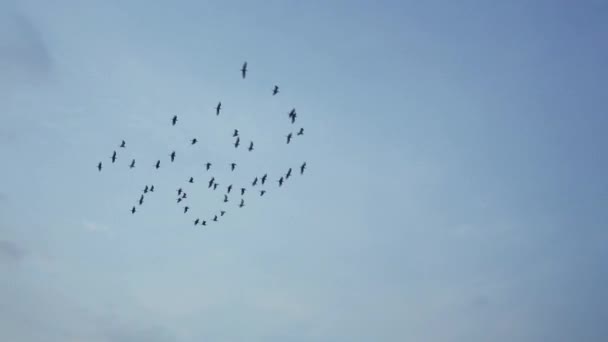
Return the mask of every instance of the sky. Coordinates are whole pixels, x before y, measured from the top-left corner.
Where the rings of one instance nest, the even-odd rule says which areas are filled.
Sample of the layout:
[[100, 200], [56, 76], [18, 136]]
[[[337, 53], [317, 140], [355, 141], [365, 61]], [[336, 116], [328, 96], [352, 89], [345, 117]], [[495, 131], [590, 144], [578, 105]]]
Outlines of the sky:
[[[608, 335], [608, 209], [607, 65], [608, 3], [601, 1], [291, 1], [0, 0], [0, 341], [433, 341], [604, 341]], [[221, 195], [205, 189], [208, 175], [202, 166], [209, 160], [220, 185], [249, 183], [255, 175], [270, 174], [265, 197], [248, 192], [244, 209], [229, 201], [225, 218], [204, 228], [192, 224], [196, 217], [207, 218], [221, 208]], [[175, 201], [175, 190], [195, 176], [188, 201], [191, 211], [187, 215]], [[239, 128], [243, 143], [255, 141], [254, 153], [232, 148], [232, 129]], [[131, 214], [145, 184], [157, 189]], [[304, 126], [306, 134], [285, 145], [285, 134]], [[295, 173], [280, 189], [275, 181], [291, 166]], [[127, 143], [113, 166], [109, 158], [124, 138]], [[247, 79], [239, 78], [242, 62], [249, 62]], [[296, 107], [298, 119], [292, 126], [286, 115]], [[214, 106], [222, 100], [222, 114], [215, 117]], [[226, 169], [232, 160], [239, 164], [233, 174]], [[296, 170], [305, 160], [308, 166], [303, 176]], [[172, 149], [178, 153], [174, 164], [167, 159]], [[280, 85], [280, 94], [271, 96], [273, 85]], [[178, 115], [178, 125], [170, 126], [171, 116]], [[138, 162], [132, 171], [127, 167], [133, 157]], [[152, 166], [160, 158], [161, 169]]]

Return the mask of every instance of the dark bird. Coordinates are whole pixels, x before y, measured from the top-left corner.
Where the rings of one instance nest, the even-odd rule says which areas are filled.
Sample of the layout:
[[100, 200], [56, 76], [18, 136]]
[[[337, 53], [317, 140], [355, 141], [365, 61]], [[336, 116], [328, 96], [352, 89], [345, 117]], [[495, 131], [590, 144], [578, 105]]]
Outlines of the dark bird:
[[292, 138], [292, 133], [290, 133], [286, 136], [287, 138], [287, 144], [289, 144]]
[[126, 143], [123, 139], [120, 146], [120, 148], [125, 148], [126, 147]]
[[186, 205], [184, 208], [184, 213], [186, 213], [189, 209], [188, 205], [187, 207]]
[[132, 168], [136, 167], [135, 166], [135, 159], [133, 159], [129, 167]]
[[177, 192], [178, 196], [181, 195], [182, 191], [183, 191], [182, 188], [178, 188], [180, 189], [177, 189]]
[[282, 186], [284, 180], [282, 176], [278, 181], [280, 187], [281, 186]]
[[99, 162], [97, 166], [98, 170], [101, 171], [102, 169], [102, 162]]
[[175, 157], [176, 153], [175, 151], [172, 151], [171, 155], [170, 153], [171, 161], [172, 162], [174, 162]]
[[267, 176], [267, 174], [263, 174], [265, 175], [261, 178], [261, 181], [262, 185], [266, 182]]
[[231, 171], [235, 171], [234, 170], [236, 166], [236, 163], [231, 163]]
[[236, 148], [239, 146], [240, 142], [240, 138], [238, 136], [234, 144], [235, 149]]
[[241, 207], [244, 207], [244, 199], [241, 199], [239, 206], [239, 207], [243, 208]]
[[224, 203], [228, 202], [228, 197], [225, 193], [224, 197], [224, 201], [223, 199]]
[[258, 181], [258, 177], [255, 177], [254, 181], [252, 182], [252, 186], [256, 186]]
[[289, 168], [287, 173], [285, 177], [285, 179], [288, 179], [291, 175], [292, 172], [292, 168]]
[[212, 164], [209, 162], [208, 162], [204, 165], [206, 165], [206, 170], [208, 171], [210, 168]]
[[177, 199], [177, 203], [179, 203], [183, 200], [181, 197]]
[[151, 185], [150, 190], [150, 192], [154, 192], [154, 185]]
[[222, 210], [221, 212], [220, 210], [220, 216], [224, 216], [226, 212]]
[[131, 210], [131, 211], [133, 215], [136, 211], [136, 209], [134, 205]]
[[187, 197], [187, 193], [185, 192], [183, 192], [181, 197], [182, 199], [186, 199]]
[[275, 85], [273, 90], [273, 94], [272, 94], [273, 96], [279, 93], [279, 87], [276, 85]]
[[290, 118], [294, 117], [296, 115], [296, 111], [294, 107], [289, 113], [288, 116]]
[[213, 186], [213, 190], [216, 190], [219, 184], [218, 183], [214, 183]]
[[143, 191], [145, 193], [147, 193], [149, 189], [148, 185], [146, 185]]
[[260, 192], [260, 196], [263, 196], [266, 192], [266, 190], [261, 190]]
[[228, 186], [227, 189], [227, 193], [231, 193], [230, 192], [232, 188], [232, 184]]
[[175, 116], [172, 118], [172, 125], [174, 126], [176, 124], [177, 120], [177, 115], [173, 115]]
[[114, 151], [112, 157], [111, 156], [112, 163], [114, 163], [116, 159], [117, 154], [116, 151]]
[[194, 225], [198, 225], [199, 221], [200, 221], [198, 217], [195, 221], [194, 219]]
[[216, 116], [220, 114], [221, 108], [221, 100], [216, 107], [215, 110], [216, 108]]
[[238, 130], [239, 129], [234, 129], [233, 137], [237, 137], [239, 133]]
[[291, 122], [292, 124], [295, 123], [296, 117], [298, 115], [294, 113], [291, 117]]
[[300, 129], [297, 134], [299, 136], [300, 136], [304, 134], [304, 128], [300, 128]]
[[160, 160], [158, 160], [155, 165], [155, 167], [157, 170], [160, 166]]
[[211, 188], [212, 187], [215, 180], [215, 179], [213, 176], [208, 183], [208, 188]]
[[206, 222], [204, 219], [201, 224], [204, 226], [206, 226]]
[[189, 182], [190, 183], [194, 183], [194, 181], [193, 177], [190, 177]]
[[306, 162], [305, 162], [301, 165], [300, 170], [301, 174], [303, 174], [306, 167]]
[[142, 194], [139, 200], [139, 205], [142, 205], [143, 204], [144, 196], [143, 194]]
[[194, 137], [191, 141], [191, 145], [193, 145], [197, 143], [197, 139], [195, 138]]
[[244, 63], [241, 70], [242, 74], [242, 78], [245, 79], [247, 70], [247, 62], [244, 62]]
[[214, 222], [217, 222], [218, 220], [218, 218], [216, 214], [213, 219]]
[[254, 147], [253, 141], [251, 141], [249, 146], [248, 151], [252, 151], [254, 149], [253, 145]]
[[244, 194], [246, 190], [245, 188], [241, 188], [241, 195], [245, 195]]

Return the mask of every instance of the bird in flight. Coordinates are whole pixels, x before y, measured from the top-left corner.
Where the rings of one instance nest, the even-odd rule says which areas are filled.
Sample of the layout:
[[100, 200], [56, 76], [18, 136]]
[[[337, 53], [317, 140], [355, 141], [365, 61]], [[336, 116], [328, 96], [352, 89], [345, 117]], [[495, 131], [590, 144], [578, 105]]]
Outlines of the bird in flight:
[[246, 190], [245, 188], [241, 188], [241, 195], [245, 195], [244, 194]]
[[157, 170], [160, 166], [160, 160], [158, 160], [155, 165], [155, 167]]
[[218, 220], [218, 218], [216, 214], [213, 219], [214, 222], [217, 222]]
[[154, 185], [151, 185], [150, 190], [150, 192], [154, 192]]
[[206, 222], [204, 219], [201, 224], [204, 226], [206, 226]]
[[300, 136], [304, 134], [304, 128], [300, 128], [300, 129], [297, 134], [299, 136]]
[[129, 167], [130, 168], [134, 168], [135, 166], [135, 159], [133, 159]]
[[193, 177], [190, 177], [189, 182], [190, 183], [194, 183], [194, 181]]
[[232, 188], [232, 184], [230, 184], [227, 188], [227, 193], [231, 193], [230, 192]]
[[172, 124], [174, 127], [177, 121], [177, 115], [173, 115], [175, 116], [172, 118]]
[[233, 137], [237, 137], [239, 133], [238, 130], [239, 129], [234, 129]]
[[178, 196], [181, 195], [182, 191], [183, 191], [182, 188], [178, 188], [180, 189], [177, 189], [177, 192]]
[[194, 137], [191, 141], [191, 145], [193, 145], [197, 143], [197, 139], [195, 138]]
[[102, 162], [99, 162], [97, 166], [98, 170], [101, 171], [102, 169]]
[[126, 147], [126, 143], [125, 140], [122, 140], [120, 147], [121, 148], [125, 148]]
[[213, 176], [208, 183], [208, 188], [211, 188], [212, 187], [215, 180], [215, 179]]
[[285, 177], [285, 179], [288, 179], [291, 175], [292, 172], [292, 168], [289, 168], [287, 173]]
[[251, 141], [249, 146], [248, 151], [251, 151], [255, 148], [253, 147], [254, 145], [253, 141]]
[[234, 171], [236, 166], [236, 163], [231, 163], [231, 171]]
[[266, 190], [260, 190], [260, 196], [263, 196], [266, 192]]
[[198, 225], [199, 221], [200, 221], [198, 217], [195, 221], [194, 219], [194, 225]]
[[215, 110], [216, 108], [216, 116], [219, 116], [221, 109], [221, 100], [216, 107]]
[[306, 162], [305, 162], [301, 165], [300, 170], [301, 174], [303, 174], [306, 167]]
[[243, 208], [241, 207], [244, 207], [244, 199], [241, 199], [239, 206], [239, 207]]
[[252, 182], [252, 186], [256, 186], [258, 181], [258, 177], [255, 177], [254, 181]]
[[184, 213], [186, 213], [189, 209], [188, 205], [187, 207], [186, 205], [184, 208]]
[[116, 151], [114, 151], [112, 157], [111, 156], [112, 163], [114, 163], [116, 159], [117, 154]]
[[288, 117], [291, 118], [295, 118], [296, 114], [296, 109], [294, 108], [289, 112]]
[[212, 164], [209, 162], [208, 162], [205, 164], [206, 167], [207, 172], [210, 168]]
[[134, 205], [131, 210], [131, 211], [133, 215], [136, 211], [136, 209]]
[[186, 199], [187, 197], [187, 193], [185, 192], [183, 192], [181, 197], [182, 199]]
[[273, 90], [273, 94], [272, 94], [273, 96], [279, 93], [279, 87], [276, 85], [275, 85]]
[[180, 198], [177, 199], [177, 203], [179, 203], [184, 199], [180, 197]]
[[175, 151], [172, 151], [171, 155], [170, 153], [171, 161], [172, 162], [174, 162], [175, 157], [176, 153]]
[[295, 123], [296, 117], [298, 115], [294, 113], [291, 117], [291, 122], [292, 124]]
[[263, 174], [265, 175], [261, 178], [261, 182], [263, 186], [264, 185], [266, 181], [267, 177], [267, 174]]
[[139, 200], [139, 205], [142, 205], [143, 204], [144, 196], [143, 194], [142, 194]]
[[218, 183], [214, 183], [213, 186], [213, 190], [216, 190], [219, 185]]
[[286, 136], [287, 138], [287, 144], [289, 144], [292, 138], [292, 133], [290, 133]]
[[148, 193], [149, 189], [148, 185], [146, 185], [143, 191], [144, 193]]
[[244, 63], [241, 70], [242, 74], [242, 78], [245, 79], [247, 70], [247, 62], [244, 62]]
[[281, 186], [282, 186], [284, 180], [282, 176], [278, 181], [280, 187]]
[[225, 193], [224, 198], [223, 202], [225, 203], [228, 202], [228, 197]]
[[240, 137], [237, 137], [236, 141], [235, 141], [234, 146], [236, 149], [239, 145], [240, 143]]
[[224, 210], [220, 211], [220, 216], [224, 216], [226, 212], [227, 211], [222, 211]]

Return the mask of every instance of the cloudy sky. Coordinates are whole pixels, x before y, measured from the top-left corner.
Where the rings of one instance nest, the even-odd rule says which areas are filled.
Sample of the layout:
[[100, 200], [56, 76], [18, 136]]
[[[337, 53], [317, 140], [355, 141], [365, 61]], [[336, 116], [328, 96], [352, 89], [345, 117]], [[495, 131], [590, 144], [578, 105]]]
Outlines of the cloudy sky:
[[[608, 159], [607, 155], [608, 3], [601, 1], [356, 1], [236, 1], [0, 0], [0, 341], [416, 341], [604, 341], [608, 335]], [[214, 161], [214, 174], [221, 185], [249, 183], [255, 175], [269, 172], [268, 194], [262, 198], [248, 192], [244, 209], [229, 201], [225, 218], [205, 228], [192, 226], [195, 217], [208, 218], [221, 208], [221, 194], [208, 191], [203, 163]], [[188, 216], [175, 202], [175, 192], [192, 175], [196, 181], [189, 188]], [[232, 148], [232, 128], [239, 128], [245, 144], [254, 139], [257, 148], [252, 153]], [[305, 160], [308, 167], [303, 177], [297, 173], [280, 189], [275, 181], [290, 167], [296, 168]], [[147, 183], [156, 186], [134, 216], [129, 212]], [[285, 145], [285, 134], [304, 126], [306, 134]], [[123, 138], [128, 142], [113, 166], [109, 158]], [[247, 80], [241, 80], [239, 70], [244, 60], [250, 64]], [[292, 126], [285, 115], [294, 106], [300, 114]], [[224, 104], [220, 118], [213, 114], [218, 100]], [[226, 170], [232, 160], [240, 164], [233, 174]], [[270, 96], [273, 84], [281, 86], [279, 96]], [[178, 153], [174, 165], [167, 161], [172, 150]], [[178, 126], [169, 125], [173, 114], [179, 115]], [[158, 171], [152, 167], [157, 159], [163, 160]], [[127, 168], [133, 157], [137, 168]], [[200, 143], [188, 146], [194, 136]]]

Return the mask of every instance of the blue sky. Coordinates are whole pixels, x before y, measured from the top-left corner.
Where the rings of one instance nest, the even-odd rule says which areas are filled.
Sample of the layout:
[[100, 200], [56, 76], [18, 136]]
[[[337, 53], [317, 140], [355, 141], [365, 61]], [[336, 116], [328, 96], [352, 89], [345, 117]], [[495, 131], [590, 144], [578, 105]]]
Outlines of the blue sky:
[[[608, 5], [600, 1], [427, 1], [86, 1], [0, 1], [0, 151], [4, 159], [0, 173], [0, 339], [10, 341], [568, 341], [604, 341], [607, 335], [608, 181], [606, 97]], [[206, 190], [202, 165], [208, 160], [223, 166], [234, 160], [240, 165], [234, 175], [217, 170], [220, 184], [250, 182], [253, 176], [268, 171], [272, 185], [264, 198], [248, 197], [246, 208], [231, 208], [221, 223], [205, 229], [191, 226], [194, 218], [217, 210], [221, 197]], [[194, 216], [184, 215], [174, 201], [174, 191], [194, 175], [197, 182], [189, 197]], [[297, 127], [305, 127], [305, 136], [284, 145], [284, 137], [292, 128], [285, 115], [294, 106], [298, 111]], [[255, 154], [233, 150], [231, 129], [256, 142]], [[278, 190], [275, 181], [289, 167], [296, 168], [305, 160], [309, 168]], [[146, 183], [157, 188], [134, 216], [129, 211]], [[129, 145], [112, 167], [108, 158], [123, 138]], [[245, 59], [250, 64], [247, 80], [240, 80], [239, 69]], [[178, 155], [175, 165], [168, 166], [168, 154], [175, 149]], [[225, 109], [218, 119], [213, 112], [219, 99]], [[270, 97], [273, 84], [280, 84], [281, 94]], [[126, 167], [133, 156], [138, 161], [135, 171]], [[175, 128], [169, 125], [173, 113], [181, 120]], [[200, 140], [195, 147], [186, 145], [193, 136]], [[101, 174], [95, 169], [98, 160], [105, 161]], [[157, 172], [152, 165], [158, 159], [164, 160]]]

